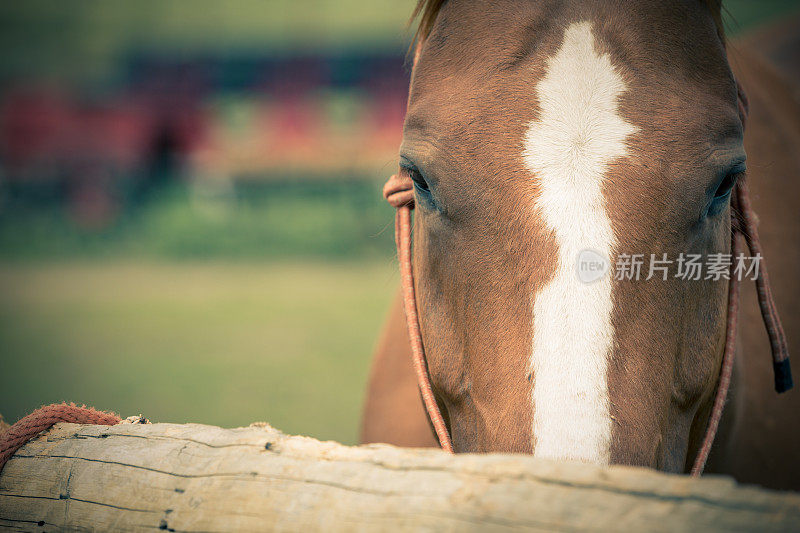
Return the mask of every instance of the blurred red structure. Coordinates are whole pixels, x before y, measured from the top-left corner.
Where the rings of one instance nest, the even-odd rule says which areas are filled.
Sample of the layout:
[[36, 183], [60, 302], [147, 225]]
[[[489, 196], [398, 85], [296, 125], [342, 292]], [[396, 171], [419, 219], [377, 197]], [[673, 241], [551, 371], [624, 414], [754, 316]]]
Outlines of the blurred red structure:
[[0, 94], [0, 163], [5, 184], [58, 183], [54, 190], [67, 196], [90, 185], [109, 191], [124, 181], [138, 184], [132, 189], [140, 189], [180, 170], [187, 176], [262, 177], [280, 174], [368, 172], [391, 160], [399, 142], [405, 108], [407, 80], [401, 55], [344, 54], [325, 56], [175, 60], [144, 57], [131, 59], [128, 79], [115, 89], [103, 91], [100, 96], [71, 93], [54, 86], [6, 86]]

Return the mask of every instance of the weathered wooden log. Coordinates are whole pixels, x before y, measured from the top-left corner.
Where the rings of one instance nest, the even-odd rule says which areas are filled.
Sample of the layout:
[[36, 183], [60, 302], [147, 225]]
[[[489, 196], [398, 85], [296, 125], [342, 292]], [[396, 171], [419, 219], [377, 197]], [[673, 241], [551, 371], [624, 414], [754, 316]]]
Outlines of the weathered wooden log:
[[355, 447], [285, 435], [266, 425], [232, 430], [200, 425], [121, 425], [109, 427], [60, 424], [20, 449], [0, 474], [0, 527], [21, 530], [89, 529], [110, 530], [163, 529], [173, 531], [270, 530], [498, 530], [516, 528], [536, 530], [717, 531], [788, 531], [800, 528], [800, 495], [740, 486], [728, 478], [711, 477], [698, 480], [628, 467], [601, 468], [587, 465], [549, 462], [518, 455], [450, 455], [434, 450], [411, 450], [382, 445]]

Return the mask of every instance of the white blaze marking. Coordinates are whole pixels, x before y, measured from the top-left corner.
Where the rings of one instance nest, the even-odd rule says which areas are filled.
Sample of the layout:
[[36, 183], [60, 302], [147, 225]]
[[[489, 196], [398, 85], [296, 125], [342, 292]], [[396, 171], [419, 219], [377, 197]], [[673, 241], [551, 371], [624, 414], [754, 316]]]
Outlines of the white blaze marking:
[[637, 130], [617, 113], [617, 99], [626, 87], [607, 56], [596, 53], [590, 22], [574, 23], [566, 30], [563, 45], [548, 62], [548, 71], [536, 88], [541, 114], [530, 126], [525, 138], [524, 161], [539, 182], [541, 192], [535, 203], [537, 211], [554, 233], [558, 247], [558, 266], [554, 277], [535, 297], [533, 309], [533, 342], [531, 365], [534, 377], [532, 395], [534, 456], [556, 459], [568, 459], [603, 464], [609, 463], [611, 430], [607, 378], [607, 367], [613, 341], [612, 310], [612, 282], [610, 274], [591, 284], [582, 284], [575, 272], [577, 256], [587, 248], [611, 259], [616, 243], [602, 192], [605, 172], [609, 163], [626, 154], [625, 139]]

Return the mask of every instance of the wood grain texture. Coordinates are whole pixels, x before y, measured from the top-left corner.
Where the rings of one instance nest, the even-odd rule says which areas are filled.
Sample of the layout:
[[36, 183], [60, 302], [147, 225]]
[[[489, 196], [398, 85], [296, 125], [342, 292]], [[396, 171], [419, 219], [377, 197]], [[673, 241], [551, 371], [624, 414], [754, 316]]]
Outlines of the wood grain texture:
[[10, 460], [0, 476], [0, 528], [29, 531], [76, 530], [260, 531], [367, 530], [503, 530], [507, 529], [599, 531], [616, 530], [791, 531], [800, 527], [800, 495], [740, 486], [726, 478], [693, 479], [627, 467], [602, 468], [580, 464], [548, 462], [521, 455], [448, 455], [436, 450], [411, 450], [382, 445], [351, 447], [286, 435], [266, 425], [229, 429], [190, 424], [121, 425], [110, 427], [61, 424], [24, 447]]

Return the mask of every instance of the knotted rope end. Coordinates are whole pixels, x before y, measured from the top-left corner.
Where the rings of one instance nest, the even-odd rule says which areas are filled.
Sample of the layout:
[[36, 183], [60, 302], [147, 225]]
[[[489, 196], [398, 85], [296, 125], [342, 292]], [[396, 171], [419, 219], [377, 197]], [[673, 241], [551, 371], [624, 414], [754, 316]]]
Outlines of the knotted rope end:
[[791, 370], [790, 360], [787, 358], [780, 361], [773, 361], [774, 377], [774, 382], [776, 393], [783, 393], [793, 388], [793, 380]]

